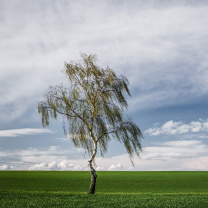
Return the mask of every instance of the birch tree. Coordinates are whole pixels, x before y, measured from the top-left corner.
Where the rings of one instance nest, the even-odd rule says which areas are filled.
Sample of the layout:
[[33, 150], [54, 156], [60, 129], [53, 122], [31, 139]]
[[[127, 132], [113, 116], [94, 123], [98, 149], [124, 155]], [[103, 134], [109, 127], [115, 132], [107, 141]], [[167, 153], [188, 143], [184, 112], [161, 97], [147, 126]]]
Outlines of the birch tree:
[[127, 105], [127, 97], [130, 96], [129, 85], [127, 78], [123, 76], [117, 76], [115, 72], [108, 67], [105, 69], [100, 68], [96, 63], [97, 59], [96, 55], [81, 54], [81, 60], [76, 62], [65, 63], [65, 68], [64, 72], [68, 80], [69, 87], [65, 87], [63, 84], [55, 86], [52, 86], [47, 90], [43, 101], [38, 104], [38, 111], [42, 118], [42, 125], [45, 127], [49, 125], [51, 117], [56, 119], [58, 114], [63, 116], [63, 128], [66, 136], [70, 135], [73, 143], [77, 148], [84, 148], [89, 155], [88, 165], [91, 173], [91, 182], [89, 192], [89, 194], [94, 194], [97, 175], [93, 162], [98, 151], [100, 151], [102, 157], [107, 152], [109, 140], [116, 139], [120, 142], [123, 143], [129, 155], [130, 159], [135, 155], [139, 156], [140, 151], [142, 150], [141, 143], [142, 133], [136, 124], [126, 116]]

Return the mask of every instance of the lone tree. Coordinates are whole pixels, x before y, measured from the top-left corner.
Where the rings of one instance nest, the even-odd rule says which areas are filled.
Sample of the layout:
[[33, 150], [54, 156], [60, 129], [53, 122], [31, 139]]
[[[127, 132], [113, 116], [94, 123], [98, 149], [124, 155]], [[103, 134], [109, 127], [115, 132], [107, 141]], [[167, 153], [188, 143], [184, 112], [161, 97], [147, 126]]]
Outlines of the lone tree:
[[114, 71], [108, 67], [104, 70], [96, 65], [96, 55], [91, 55], [81, 54], [81, 60], [77, 62], [72, 61], [69, 63], [65, 63], [65, 73], [69, 81], [70, 86], [66, 88], [62, 85], [50, 87], [48, 91], [46, 92], [44, 101], [38, 104], [38, 111], [42, 117], [42, 124], [44, 127], [48, 126], [50, 121], [49, 118], [55, 118], [56, 120], [58, 114], [63, 115], [63, 127], [66, 137], [69, 133], [75, 146], [83, 148], [87, 151], [90, 156], [88, 161], [91, 174], [91, 182], [89, 192], [89, 194], [94, 194], [97, 175], [95, 170], [93, 167], [93, 161], [99, 148], [102, 157], [107, 150], [108, 142], [113, 138], [124, 144], [131, 161], [131, 159], [135, 153], [138, 157], [142, 149], [140, 139], [142, 138], [142, 134], [140, 130], [134, 122], [127, 118], [124, 113], [127, 108], [127, 103], [126, 98], [130, 93], [128, 87], [128, 81], [126, 77], [122, 76], [118, 77]]

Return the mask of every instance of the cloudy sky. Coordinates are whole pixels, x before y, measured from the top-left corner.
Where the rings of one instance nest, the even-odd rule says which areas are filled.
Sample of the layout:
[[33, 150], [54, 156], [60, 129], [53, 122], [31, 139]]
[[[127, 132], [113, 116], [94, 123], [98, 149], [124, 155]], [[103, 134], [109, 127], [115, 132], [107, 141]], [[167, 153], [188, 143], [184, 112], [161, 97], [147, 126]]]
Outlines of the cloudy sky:
[[145, 1], [139, 0], [126, 1], [118, 0], [113, 1], [107, 0], [100, 1], [94, 0], [85, 1], [49, 0], [24, 1], [20, 0], [0, 0], [0, 7], [0, 118], [0, 170], [88, 170], [87, 165], [88, 155], [81, 149], [75, 149], [69, 139], [64, 137], [61, 118], [54, 122], [46, 129], [42, 128], [40, 117], [37, 112], [37, 103], [42, 100], [45, 92], [50, 85], [55, 85], [65, 81], [63, 72], [65, 62], [79, 59], [81, 52], [97, 54], [99, 59], [98, 63], [103, 69], [108, 65], [118, 74], [126, 76], [130, 82], [130, 88], [132, 95], [129, 99], [128, 113], [141, 129], [145, 138], [142, 140], [143, 150], [139, 158], [134, 158], [135, 167], [133, 167], [123, 146], [115, 141], [110, 142], [108, 152], [103, 159], [99, 154], [96, 160], [97, 170], [208, 170], [208, 37], [208, 2], [203, 0], [149, 0]]

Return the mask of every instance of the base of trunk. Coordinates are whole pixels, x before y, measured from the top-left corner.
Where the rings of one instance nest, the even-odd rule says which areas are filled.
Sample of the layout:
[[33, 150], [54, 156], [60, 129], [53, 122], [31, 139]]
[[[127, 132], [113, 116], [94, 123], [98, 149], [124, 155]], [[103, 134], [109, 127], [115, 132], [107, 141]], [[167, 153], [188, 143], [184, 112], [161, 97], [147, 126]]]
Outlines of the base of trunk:
[[91, 170], [90, 169], [91, 175], [91, 181], [90, 188], [88, 194], [94, 194], [95, 193], [95, 189], [96, 179], [97, 177], [95, 169], [91, 166], [93, 165], [91, 164], [89, 165]]

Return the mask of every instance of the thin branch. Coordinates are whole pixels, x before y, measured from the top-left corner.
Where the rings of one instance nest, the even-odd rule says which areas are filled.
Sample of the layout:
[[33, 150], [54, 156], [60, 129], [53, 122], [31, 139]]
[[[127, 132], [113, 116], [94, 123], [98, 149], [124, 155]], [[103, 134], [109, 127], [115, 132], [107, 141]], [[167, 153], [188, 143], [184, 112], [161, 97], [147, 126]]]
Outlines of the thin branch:
[[115, 133], [121, 130], [122, 125], [130, 122], [123, 122], [120, 126], [119, 128], [118, 126], [118, 128], [108, 132], [103, 133], [97, 140], [98, 141], [104, 136], [108, 134]]
[[97, 140], [97, 142], [104, 136], [108, 134], [115, 133], [119, 131], [118, 129], [116, 130], [111, 130], [113, 131], [103, 133]]
[[[64, 115], [72, 117], [76, 117], [78, 116], [74, 116], [70, 114], [66, 113], [64, 113], [60, 111], [56, 108], [56, 111], [61, 114]], [[45, 108], [54, 109], [52, 107], [48, 106], [43, 106], [43, 108]]]

